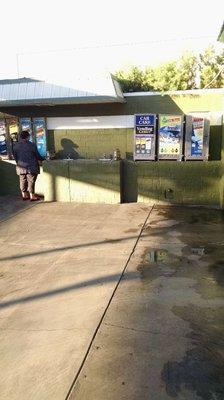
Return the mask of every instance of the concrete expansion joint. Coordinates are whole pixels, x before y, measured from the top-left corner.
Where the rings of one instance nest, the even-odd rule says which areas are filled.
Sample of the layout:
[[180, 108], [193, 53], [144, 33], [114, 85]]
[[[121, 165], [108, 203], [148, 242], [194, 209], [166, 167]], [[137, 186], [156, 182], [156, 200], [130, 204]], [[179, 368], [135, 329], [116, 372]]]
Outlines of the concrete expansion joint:
[[94, 342], [96, 336], [103, 323], [105, 317], [112, 301], [116, 293], [122, 279], [127, 269], [129, 263], [134, 253], [138, 243], [144, 230], [148, 220], [154, 208], [155, 204], [153, 204], [153, 205], [150, 209], [142, 226], [138, 236], [136, 239], [135, 243], [124, 267], [122, 271], [115, 287], [104, 311], [93, 335], [85, 355], [83, 359], [76, 375], [65, 398], [65, 400], [67, 400], [71, 399], [71, 396], [78, 379], [82, 371]]

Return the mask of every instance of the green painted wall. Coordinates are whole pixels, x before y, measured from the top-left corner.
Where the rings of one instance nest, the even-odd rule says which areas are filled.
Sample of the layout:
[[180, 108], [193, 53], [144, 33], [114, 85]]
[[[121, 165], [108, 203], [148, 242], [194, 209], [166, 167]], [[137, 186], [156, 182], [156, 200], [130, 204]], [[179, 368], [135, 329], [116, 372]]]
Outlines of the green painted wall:
[[[120, 162], [100, 162], [92, 160], [84, 160], [68, 161], [56, 160], [54, 161], [44, 162], [41, 168], [41, 172], [37, 179], [36, 188], [37, 193], [44, 196], [45, 201], [52, 201], [98, 203], [120, 203], [121, 199], [121, 187]], [[20, 195], [19, 184], [19, 180], [15, 170], [15, 163], [12, 161], [0, 161], [0, 195]]]
[[179, 93], [175, 92], [169, 94], [167, 93], [150, 96], [136, 96], [126, 97], [126, 103], [91, 104], [70, 105], [56, 106], [44, 106], [14, 107], [2, 107], [0, 111], [20, 117], [33, 117], [37, 116], [56, 117], [83, 116], [119, 115], [120, 115], [150, 112], [155, 113], [185, 113], [191, 111], [218, 111], [223, 110], [224, 89], [217, 89], [215, 90], [194, 91], [194, 93], [185, 92]]
[[98, 159], [102, 157], [104, 153], [108, 154], [113, 154], [113, 150], [118, 147], [121, 150], [122, 158], [126, 158], [128, 150], [132, 152], [133, 130], [124, 128], [126, 129], [95, 129], [65, 130], [49, 131], [49, 149], [56, 152], [57, 158], [66, 158], [67, 154], [71, 154], [72, 158]]
[[223, 166], [218, 162], [206, 162], [192, 161], [183, 163], [172, 161], [150, 162], [139, 162], [135, 163], [131, 161], [125, 161], [125, 165], [127, 178], [124, 182], [125, 185], [124, 190], [125, 196], [124, 200], [127, 202], [137, 201], [142, 202], [159, 203], [157, 202], [176, 204], [188, 204], [207, 205], [222, 208], [223, 192], [223, 185], [221, 182], [223, 175]]
[[[133, 129], [129, 128], [125, 128], [121, 129], [86, 129], [48, 131], [48, 148], [56, 153], [56, 157], [62, 159], [66, 158], [69, 153], [72, 158], [97, 159], [101, 158], [104, 153], [108, 154], [113, 154], [113, 149], [120, 148], [122, 158], [129, 159], [133, 159]], [[210, 133], [210, 160], [221, 160], [222, 133], [222, 126], [211, 126]]]
[[[119, 203], [122, 197], [122, 202], [137, 202], [179, 204], [205, 205], [220, 208], [224, 208], [224, 171], [223, 164], [219, 162], [207, 162], [191, 161], [183, 163], [174, 161], [148, 162], [135, 162], [126, 160], [122, 163], [123, 167], [120, 172], [120, 162], [104, 163], [104, 162], [80, 160], [74, 161], [59, 161], [44, 162], [36, 186], [36, 192], [45, 196], [45, 201], [65, 201], [107, 203]], [[18, 177], [15, 172], [15, 166], [12, 162], [0, 161], [0, 195], [19, 195]]]
[[[58, 107], [57, 110], [53, 107], [46, 109], [38, 110], [39, 115], [42, 111], [51, 116], [56, 116], [57, 111], [59, 116], [118, 115], [122, 114], [131, 115], [137, 113], [171, 113], [186, 114], [190, 112], [224, 112], [224, 90], [217, 90], [215, 91], [205, 91], [204, 94], [190, 94], [186, 93], [169, 95], [140, 96], [126, 97], [127, 103], [123, 104], [92, 105], [67, 107], [67, 115], [65, 107]], [[66, 158], [67, 153], [72, 153], [74, 157], [89, 158], [94, 158], [98, 159], [104, 153], [110, 154], [117, 147], [121, 150], [122, 158], [132, 158], [133, 148], [133, 129], [80, 129], [74, 130], [70, 130], [56, 130], [48, 132], [48, 143], [49, 149], [56, 152], [58, 158]], [[210, 160], [221, 160], [222, 135], [222, 126], [218, 125], [212, 125], [210, 137]], [[62, 144], [63, 139], [67, 140], [65, 148]]]
[[114, 162], [100, 162], [92, 160], [68, 160], [70, 161], [54, 160], [56, 161], [44, 162], [43, 164], [41, 173], [37, 181], [36, 189], [37, 193], [44, 195], [46, 201], [61, 201], [68, 202], [72, 201], [76, 202], [95, 203], [120, 203], [120, 163]]
[[[214, 124], [211, 128], [210, 143], [210, 161], [206, 162], [195, 161], [181, 162], [172, 161], [148, 162], [139, 162], [135, 163], [131, 160], [133, 145], [133, 129], [114, 129], [49, 131], [48, 140], [49, 147], [57, 152], [60, 157], [66, 157], [67, 148], [61, 146], [62, 139], [66, 139], [69, 151], [73, 151], [74, 157], [87, 158], [100, 158], [103, 153], [110, 154], [117, 146], [121, 151], [122, 157], [127, 159], [123, 164], [122, 182], [123, 186], [121, 195], [126, 202], [137, 201], [203, 205], [224, 208], [224, 126]], [[46, 195], [46, 200], [102, 202], [119, 202], [120, 196], [120, 184], [119, 163], [115, 163], [104, 165], [96, 161], [78, 160], [80, 161], [55, 161], [51, 163], [45, 163], [42, 174], [38, 179], [37, 190]], [[182, 94], [127, 97], [127, 104], [72, 106], [36, 108], [28, 109], [16, 109], [17, 115], [23, 116], [27, 115], [66, 116], [110, 115], [144, 113], [148, 112], [157, 113], [183, 113], [208, 111], [213, 112], [224, 112], [224, 91], [215, 91], [206, 92], [202, 95], [196, 94]], [[18, 185], [13, 164], [0, 162], [0, 194], [13, 194], [18, 193]]]

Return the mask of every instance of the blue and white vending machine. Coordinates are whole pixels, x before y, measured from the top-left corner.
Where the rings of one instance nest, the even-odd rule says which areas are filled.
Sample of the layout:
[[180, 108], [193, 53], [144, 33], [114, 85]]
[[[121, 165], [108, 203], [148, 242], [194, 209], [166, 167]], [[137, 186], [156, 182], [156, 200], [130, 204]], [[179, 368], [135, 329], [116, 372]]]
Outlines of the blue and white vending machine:
[[156, 154], [155, 150], [156, 150], [156, 114], [136, 114], [134, 122], [134, 161], [141, 160], [155, 160]]

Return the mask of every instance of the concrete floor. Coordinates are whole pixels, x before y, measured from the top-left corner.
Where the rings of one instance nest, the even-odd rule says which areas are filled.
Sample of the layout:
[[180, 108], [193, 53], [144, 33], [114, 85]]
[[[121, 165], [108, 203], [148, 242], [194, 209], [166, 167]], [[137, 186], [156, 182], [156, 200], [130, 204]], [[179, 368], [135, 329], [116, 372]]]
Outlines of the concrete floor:
[[1, 400], [164, 400], [175, 398], [179, 400], [224, 400], [224, 334], [224, 215], [221, 211], [176, 207], [151, 207], [141, 204], [101, 205], [50, 203], [40, 203], [14, 214], [21, 203], [9, 198], [0, 200], [0, 211], [10, 219], [0, 222], [1, 263], [0, 270], [0, 364], [1, 368], [0, 395]]

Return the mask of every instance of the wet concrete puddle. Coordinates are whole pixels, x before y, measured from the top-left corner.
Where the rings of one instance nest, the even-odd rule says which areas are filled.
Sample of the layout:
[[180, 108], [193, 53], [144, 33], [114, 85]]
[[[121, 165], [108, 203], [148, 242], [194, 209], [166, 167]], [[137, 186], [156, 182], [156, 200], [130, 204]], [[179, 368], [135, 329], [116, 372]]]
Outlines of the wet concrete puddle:
[[[172, 359], [164, 363], [161, 373], [161, 378], [165, 385], [167, 395], [171, 398], [182, 398], [182, 390], [186, 390], [193, 395], [185, 399], [224, 400], [224, 213], [220, 211], [189, 208], [168, 208], [163, 209], [157, 208], [143, 233], [143, 238], [146, 244], [151, 242], [150, 247], [144, 248], [141, 262], [138, 269], [142, 290], [149, 291], [154, 300], [166, 307], [172, 326], [172, 318], [178, 318], [180, 323], [188, 327], [183, 335], [188, 340], [183, 354], [178, 360]], [[175, 326], [172, 327], [175, 335]], [[161, 324], [161, 332], [163, 328]]]

